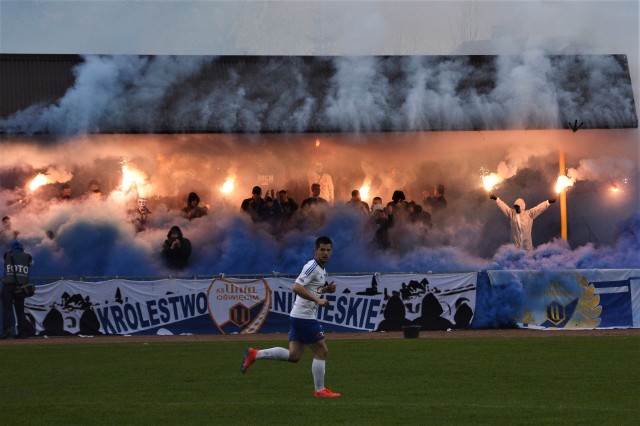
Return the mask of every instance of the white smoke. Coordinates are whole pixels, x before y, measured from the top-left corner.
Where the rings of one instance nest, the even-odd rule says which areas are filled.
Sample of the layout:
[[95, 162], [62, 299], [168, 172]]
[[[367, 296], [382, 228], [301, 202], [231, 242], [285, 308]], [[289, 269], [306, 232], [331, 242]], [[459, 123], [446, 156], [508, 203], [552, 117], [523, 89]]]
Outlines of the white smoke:
[[536, 51], [514, 56], [477, 58], [462, 56], [434, 57], [371, 57], [362, 56], [306, 59], [295, 57], [243, 59], [187, 56], [88, 56], [75, 68], [76, 82], [55, 104], [32, 106], [0, 121], [0, 130], [9, 133], [49, 133], [61, 135], [108, 132], [314, 132], [370, 132], [381, 131], [563, 128], [577, 120], [587, 128], [631, 126], [637, 121], [628, 73], [622, 59], [611, 56], [552, 56]]
[[617, 180], [628, 178], [634, 174], [634, 169], [635, 165], [634, 161], [628, 158], [617, 158], [606, 156], [593, 159], [581, 159], [577, 168], [569, 168], [567, 175], [576, 181], [583, 180], [594, 180], [598, 181]]

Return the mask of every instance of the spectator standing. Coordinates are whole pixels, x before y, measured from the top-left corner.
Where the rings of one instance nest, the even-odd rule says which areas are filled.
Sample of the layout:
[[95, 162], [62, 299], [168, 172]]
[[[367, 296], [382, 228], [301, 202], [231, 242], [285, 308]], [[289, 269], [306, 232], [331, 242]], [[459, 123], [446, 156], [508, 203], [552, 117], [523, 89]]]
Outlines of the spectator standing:
[[163, 244], [161, 253], [166, 262], [168, 267], [172, 269], [183, 269], [187, 266], [189, 258], [192, 252], [192, 248], [190, 240], [184, 237], [181, 229], [177, 226], [172, 226], [169, 231], [166, 239]]
[[16, 239], [11, 243], [10, 250], [4, 253], [4, 272], [2, 292], [2, 321], [3, 331], [0, 339], [7, 339], [12, 337], [11, 312], [15, 309], [16, 320], [18, 325], [17, 332], [17, 338], [25, 338], [29, 337], [24, 307], [25, 301], [25, 294], [22, 292], [17, 292], [18, 287], [29, 283], [29, 277], [30, 269], [33, 263], [32, 256], [28, 253], [24, 252], [24, 247], [22, 243]]
[[130, 212], [132, 218], [132, 222], [135, 226], [136, 232], [141, 232], [146, 228], [146, 224], [149, 216], [151, 212], [147, 207], [147, 198], [139, 197], [137, 203], [137, 209]]
[[277, 195], [279, 206], [282, 212], [282, 217], [284, 220], [288, 220], [292, 218], [292, 217], [298, 209], [298, 204], [293, 199], [288, 196], [287, 190], [279, 190]]
[[434, 215], [443, 210], [447, 207], [447, 201], [444, 195], [445, 191], [445, 185], [439, 184], [434, 187], [433, 196], [432, 196], [425, 191], [423, 193], [423, 203], [424, 207], [429, 208], [431, 214]]
[[423, 210], [422, 206], [415, 202], [413, 201], [408, 203], [408, 217], [411, 222], [423, 225], [428, 229], [432, 229], [432, 217], [430, 213], [424, 210]]
[[311, 185], [312, 196], [304, 200], [301, 204], [300, 212], [301, 224], [304, 226], [310, 226], [312, 227], [321, 225], [325, 222], [326, 214], [329, 204], [326, 200], [320, 197], [320, 185], [316, 183]]
[[491, 193], [490, 199], [495, 200], [501, 211], [506, 215], [510, 222], [511, 230], [511, 243], [517, 247], [529, 251], [533, 249], [532, 236], [532, 227], [534, 219], [549, 207], [551, 203], [555, 203], [555, 198], [547, 200], [526, 211], [526, 205], [523, 199], [519, 198], [514, 202], [513, 208], [510, 207], [499, 198]]
[[102, 201], [104, 197], [102, 191], [101, 191], [99, 182], [94, 179], [89, 182], [87, 189], [87, 194], [89, 198], [94, 199], [100, 201]]
[[351, 199], [345, 203], [346, 205], [352, 208], [357, 211], [361, 212], [366, 215], [370, 214], [369, 213], [369, 204], [361, 200], [360, 192], [355, 188], [351, 193]]
[[260, 217], [260, 221], [268, 223], [274, 227], [274, 228], [278, 227], [281, 221], [282, 213], [280, 206], [277, 200], [274, 200], [271, 196], [267, 196], [264, 201], [264, 207], [261, 213]]
[[262, 197], [262, 188], [259, 186], [253, 186], [251, 197], [246, 199], [242, 201], [241, 206], [241, 210], [249, 214], [254, 222], [259, 222], [264, 213], [265, 203]]
[[334, 186], [332, 178], [329, 174], [324, 172], [323, 164], [320, 162], [316, 162], [313, 169], [309, 174], [309, 183], [312, 184], [317, 183], [320, 187], [320, 191], [319, 196], [325, 200], [330, 204], [334, 204]]
[[190, 220], [201, 217], [207, 215], [209, 209], [205, 206], [200, 206], [200, 197], [195, 192], [191, 192], [188, 196], [187, 201], [187, 205], [182, 210], [182, 216]]
[[394, 224], [400, 221], [407, 219], [408, 213], [408, 204], [405, 200], [405, 193], [401, 190], [394, 190], [392, 197], [392, 201], [387, 204], [387, 209], [389, 216], [390, 226], [394, 226]]
[[389, 217], [386, 210], [382, 205], [380, 199], [380, 203], [373, 204], [371, 216], [373, 224], [375, 231], [374, 242], [381, 248], [385, 249], [390, 247], [389, 230]]
[[375, 205], [381, 205], [384, 209], [383, 201], [382, 203], [382, 198], [378, 196], [377, 196], [372, 199], [371, 210], [373, 213]]
[[11, 241], [15, 237], [13, 234], [11, 220], [9, 216], [4, 216], [2, 219], [2, 224], [0, 230], [0, 251], [3, 252], [8, 248]]
[[58, 199], [58, 200], [63, 201], [70, 201], [72, 198], [71, 187], [69, 183], [65, 183], [61, 185], [59, 194]]
[[319, 183], [315, 183], [311, 185], [311, 197], [306, 198], [301, 205], [301, 211], [312, 206], [319, 206], [328, 207], [329, 204], [328, 201], [320, 196], [321, 189]]

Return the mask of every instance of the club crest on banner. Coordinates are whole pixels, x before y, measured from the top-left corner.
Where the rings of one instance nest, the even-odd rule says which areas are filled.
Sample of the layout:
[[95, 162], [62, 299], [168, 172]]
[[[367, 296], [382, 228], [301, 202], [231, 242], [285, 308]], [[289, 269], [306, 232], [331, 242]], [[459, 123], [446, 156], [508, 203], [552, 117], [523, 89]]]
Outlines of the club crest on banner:
[[269, 313], [272, 301], [271, 291], [265, 279], [246, 281], [233, 280], [221, 278], [215, 278], [208, 289], [208, 303], [209, 313], [214, 323], [221, 333], [226, 334], [236, 333], [243, 334], [256, 333], [265, 321]]
[[537, 313], [535, 307], [526, 310], [520, 320], [522, 325], [528, 326], [530, 325], [548, 328], [564, 328], [569, 329], [596, 328], [600, 325], [602, 308], [600, 304], [600, 296], [596, 294], [594, 285], [589, 283], [587, 279], [576, 274], [573, 282], [577, 284], [575, 288], [571, 285], [557, 281], [551, 281], [545, 289], [541, 299], [544, 304], [544, 309]]

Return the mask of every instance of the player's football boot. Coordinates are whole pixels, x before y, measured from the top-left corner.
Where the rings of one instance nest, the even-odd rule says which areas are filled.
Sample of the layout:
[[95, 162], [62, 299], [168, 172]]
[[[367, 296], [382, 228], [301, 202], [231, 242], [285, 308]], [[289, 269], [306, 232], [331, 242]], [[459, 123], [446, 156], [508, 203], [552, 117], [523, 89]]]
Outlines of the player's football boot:
[[258, 350], [252, 348], [248, 348], [241, 366], [241, 372], [244, 374], [254, 362], [255, 361]]
[[326, 388], [324, 390], [318, 391], [314, 389], [314, 396], [317, 398], [336, 398], [341, 396], [341, 394], [332, 392], [332, 391]]

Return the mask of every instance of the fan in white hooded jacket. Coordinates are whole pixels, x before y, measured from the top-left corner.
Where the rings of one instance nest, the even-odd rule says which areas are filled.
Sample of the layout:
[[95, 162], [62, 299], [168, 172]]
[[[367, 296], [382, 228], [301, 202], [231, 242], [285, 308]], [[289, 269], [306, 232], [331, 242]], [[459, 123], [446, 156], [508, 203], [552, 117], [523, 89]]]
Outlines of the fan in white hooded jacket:
[[510, 207], [498, 197], [491, 195], [490, 199], [495, 199], [500, 210], [509, 218], [511, 227], [511, 242], [517, 247], [526, 250], [533, 250], [532, 237], [532, 227], [534, 219], [549, 207], [550, 204], [555, 202], [555, 199], [549, 199], [526, 211], [526, 205], [523, 199], [519, 198], [514, 202], [514, 206]]

